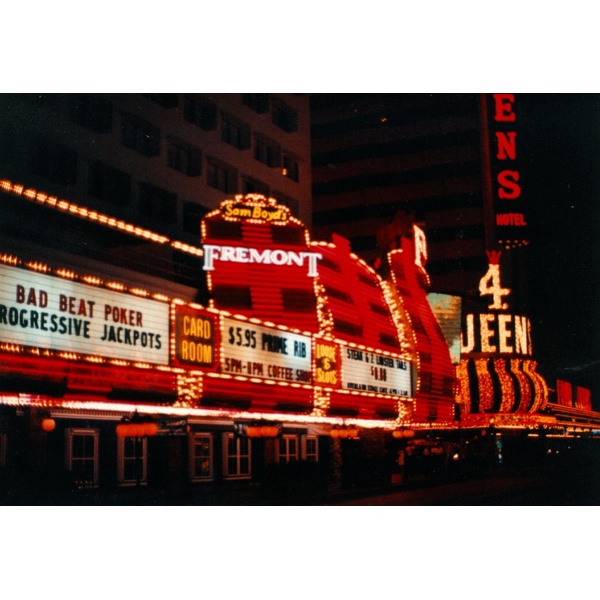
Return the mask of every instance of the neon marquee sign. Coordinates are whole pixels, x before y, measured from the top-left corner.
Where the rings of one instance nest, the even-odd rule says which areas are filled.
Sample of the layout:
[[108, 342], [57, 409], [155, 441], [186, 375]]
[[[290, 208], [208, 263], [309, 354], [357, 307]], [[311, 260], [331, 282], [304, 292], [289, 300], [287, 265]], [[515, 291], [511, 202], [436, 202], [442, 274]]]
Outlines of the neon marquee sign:
[[287, 223], [290, 218], [289, 210], [285, 207], [260, 204], [252, 204], [241, 202], [234, 203], [228, 202], [223, 203], [221, 211], [224, 217], [232, 219], [245, 220], [251, 219], [256, 220], [260, 220], [271, 223]]
[[342, 352], [342, 388], [347, 390], [407, 397], [412, 397], [412, 374], [411, 365], [408, 361], [374, 352], [352, 348], [345, 348]]
[[246, 377], [302, 384], [312, 384], [311, 366], [312, 362], [312, 339], [308, 336], [289, 331], [281, 330], [223, 316], [221, 364], [222, 373]]
[[[516, 354], [526, 356], [532, 356], [531, 323], [527, 317], [508, 313], [482, 313], [478, 315], [468, 314], [465, 319], [466, 330], [461, 342], [461, 354], [468, 354], [476, 352], [488, 354]], [[487, 271], [480, 281], [479, 290], [481, 297], [490, 296], [493, 302], [487, 306], [489, 310], [501, 311], [509, 309], [509, 304], [504, 301], [504, 297], [510, 295], [511, 289], [502, 287], [499, 261], [502, 252], [496, 251], [488, 251], [489, 265]]]
[[484, 125], [492, 130], [495, 140], [489, 143], [490, 147], [486, 149], [489, 157], [489, 200], [493, 205], [494, 214], [493, 218], [500, 244], [507, 248], [528, 244], [523, 235], [527, 224], [523, 209], [521, 178], [518, 166], [517, 135], [515, 128], [517, 117], [514, 94], [491, 94], [492, 108], [489, 121]]
[[169, 364], [169, 304], [109, 290], [10, 266], [0, 265], [0, 340], [32, 347], [165, 365]]

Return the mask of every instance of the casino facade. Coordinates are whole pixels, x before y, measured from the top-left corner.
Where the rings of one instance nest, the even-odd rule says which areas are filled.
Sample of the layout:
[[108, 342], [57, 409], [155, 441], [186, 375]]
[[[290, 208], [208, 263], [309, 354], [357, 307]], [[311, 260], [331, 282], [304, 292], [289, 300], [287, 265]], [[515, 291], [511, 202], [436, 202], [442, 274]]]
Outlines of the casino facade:
[[353, 254], [346, 239], [336, 236], [329, 242], [312, 241], [305, 225], [275, 199], [253, 194], [228, 199], [203, 219], [198, 247], [186, 245], [7, 180], [1, 182], [4, 201], [59, 215], [75, 234], [82, 223], [142, 239], [147, 244], [176, 247], [199, 259], [198, 279], [204, 279], [203, 302], [184, 300], [154, 287], [145, 290], [134, 282], [108, 279], [89, 268], [66, 268], [4, 248], [1, 257], [0, 311], [2, 476], [10, 497], [10, 490], [104, 490], [114, 494], [132, 488], [163, 493], [187, 491], [203, 494], [259, 484], [265, 489], [283, 481], [316, 491], [350, 482], [380, 483], [389, 478], [390, 443], [403, 435], [414, 421], [453, 420], [455, 375], [446, 341], [425, 296], [426, 239], [416, 225], [389, 258], [389, 276], [386, 280]]
[[[515, 136], [501, 127], [510, 127], [510, 98], [497, 94], [495, 114], [498, 128], [496, 162], [490, 160], [486, 204], [500, 234], [487, 242], [487, 271], [481, 273], [477, 300], [455, 304], [451, 316], [437, 310], [431, 298], [426, 230], [413, 222], [398, 223], [376, 268], [352, 253], [349, 240], [334, 233], [328, 241], [313, 240], [308, 227], [278, 198], [252, 193], [230, 197], [202, 217], [196, 245], [9, 179], [0, 180], [0, 195], [5, 209], [0, 246], [0, 481], [6, 503], [61, 501], [85, 497], [92, 501], [143, 501], [237, 502], [247, 494], [267, 502], [327, 493], [333, 490], [382, 486], [448, 474], [456, 461], [477, 468], [526, 457], [600, 433], [600, 416], [592, 410], [589, 391], [562, 381], [550, 386], [541, 374], [532, 343], [531, 320], [511, 303], [516, 290], [504, 278], [527, 243], [517, 168], [505, 168], [515, 157]], [[447, 324], [458, 325], [459, 350], [453, 350]]]

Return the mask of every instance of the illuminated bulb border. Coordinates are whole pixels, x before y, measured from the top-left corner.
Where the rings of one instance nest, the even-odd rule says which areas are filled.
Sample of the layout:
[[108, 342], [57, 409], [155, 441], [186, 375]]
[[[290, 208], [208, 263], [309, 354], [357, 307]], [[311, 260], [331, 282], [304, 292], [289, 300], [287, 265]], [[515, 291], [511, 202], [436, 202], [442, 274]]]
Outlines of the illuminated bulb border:
[[92, 222], [97, 222], [110, 227], [146, 240], [162, 244], [168, 244], [175, 249], [199, 257], [203, 256], [203, 250], [180, 241], [170, 239], [166, 236], [98, 212], [57, 197], [17, 183], [5, 179], [0, 181], [0, 190], [16, 196], [23, 197], [31, 201]]
[[461, 404], [467, 407], [467, 412], [471, 412], [470, 382], [468, 371], [468, 367], [469, 359], [461, 359], [459, 363], [456, 366], [456, 374], [459, 385], [455, 399], [458, 404]]
[[[420, 353], [415, 350], [418, 346], [416, 333], [409, 311], [404, 309], [404, 304], [400, 295], [397, 296], [400, 301], [400, 306], [402, 306], [404, 315], [409, 325], [408, 329], [412, 336], [413, 346], [411, 349], [416, 369], [417, 377], [415, 387], [415, 396], [419, 393], [421, 386], [422, 379], [421, 376], [421, 366]], [[392, 259], [394, 255], [403, 253], [403, 249], [396, 249], [388, 252], [388, 261], [390, 268], [391, 277], [395, 288], [398, 289], [398, 282], [395, 271], [392, 267]]]
[[479, 403], [480, 411], [486, 411], [493, 408], [493, 397], [494, 391], [492, 379], [488, 369], [488, 358], [474, 359], [477, 375], [479, 394]]
[[[91, 221], [95, 221], [151, 241], [163, 244], [169, 243], [173, 248], [198, 256], [204, 255], [202, 249], [182, 243], [114, 218], [44, 193], [7, 180], [0, 180], [0, 189], [4, 191]], [[138, 288], [128, 288], [119, 282], [104, 282], [97, 277], [89, 275], [80, 276], [67, 269], [53, 269], [40, 262], [32, 262], [24, 263], [13, 255], [5, 254], [0, 256], [0, 262], [15, 266], [24, 266], [32, 270], [49, 273], [62, 278], [78, 281], [86, 284], [155, 299], [164, 302], [175, 302], [163, 294], [153, 294]], [[322, 285], [317, 291], [317, 297], [322, 300], [324, 313], [321, 331], [317, 334], [306, 332], [269, 322], [219, 311], [221, 315], [226, 314], [235, 318], [265, 325], [286, 331], [293, 331], [313, 338], [316, 334], [327, 338], [334, 327], [330, 311], [326, 309], [327, 301]], [[58, 356], [69, 360], [90, 362], [118, 366], [134, 366], [139, 368], [178, 372], [172, 368], [147, 364], [80, 354], [48, 351], [45, 356]], [[291, 222], [304, 228], [307, 246], [317, 245], [336, 246], [326, 242], [311, 242], [308, 231], [302, 222], [291, 215], [288, 208], [277, 203], [275, 199], [257, 195], [246, 195], [255, 205], [274, 206], [284, 209], [290, 219], [281, 225]], [[405, 360], [416, 360], [418, 373], [418, 355], [408, 356], [404, 353], [398, 354], [340, 340], [335, 340], [337, 344], [345, 345]], [[39, 356], [39, 349], [31, 348], [13, 344], [1, 344], [0, 349], [16, 353], [27, 353]], [[341, 393], [360, 396], [388, 398], [397, 400], [397, 396], [346, 390], [335, 390]], [[384, 294], [386, 290], [382, 278], [365, 262], [352, 253], [353, 258], [376, 277]], [[263, 383], [314, 389], [312, 385], [303, 385], [267, 380], [259, 380]], [[220, 207], [206, 217], [219, 215], [224, 218]], [[207, 375], [228, 378], [228, 376], [216, 373], [207, 373]], [[239, 194], [233, 202], [239, 202], [244, 198]], [[208, 285], [212, 289], [212, 281], [208, 272]], [[239, 380], [250, 380], [253, 378], [235, 377]], [[203, 235], [205, 235], [205, 222], [202, 221]], [[213, 306], [204, 309], [216, 312]]]
[[532, 404], [532, 393], [528, 377], [525, 374], [522, 369], [523, 359], [511, 359], [510, 363], [511, 367], [511, 371], [518, 379], [521, 392], [521, 400], [518, 408], [518, 412], [523, 413], [529, 412], [530, 405]]
[[532, 406], [530, 410], [532, 412], [536, 412], [542, 410], [546, 405], [548, 398], [548, 389], [545, 380], [536, 372], [537, 362], [532, 360], [523, 360], [523, 371], [532, 379], [535, 391]]

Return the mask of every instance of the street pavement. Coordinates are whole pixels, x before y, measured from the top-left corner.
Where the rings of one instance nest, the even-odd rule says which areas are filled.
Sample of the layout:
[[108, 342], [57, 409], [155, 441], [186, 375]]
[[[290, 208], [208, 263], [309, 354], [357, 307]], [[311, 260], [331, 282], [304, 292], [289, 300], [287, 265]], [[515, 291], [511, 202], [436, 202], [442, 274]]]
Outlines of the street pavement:
[[574, 478], [546, 474], [532, 475], [508, 475], [501, 474], [480, 479], [445, 483], [414, 488], [407, 487], [396, 491], [388, 491], [381, 493], [338, 496], [323, 504], [332, 506], [579, 506], [600, 505], [600, 491], [599, 484], [591, 474], [584, 475]]

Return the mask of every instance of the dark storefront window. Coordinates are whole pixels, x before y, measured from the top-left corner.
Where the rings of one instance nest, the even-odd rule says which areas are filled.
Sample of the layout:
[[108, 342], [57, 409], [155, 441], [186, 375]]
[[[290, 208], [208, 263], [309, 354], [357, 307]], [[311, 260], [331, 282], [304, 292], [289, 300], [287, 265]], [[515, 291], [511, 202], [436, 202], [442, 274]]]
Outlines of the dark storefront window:
[[197, 433], [190, 436], [190, 478], [193, 480], [211, 480], [213, 475], [213, 455], [212, 434]]
[[225, 434], [224, 471], [225, 478], [247, 478], [251, 475], [250, 462], [250, 442], [247, 437], [236, 437], [232, 434]]
[[318, 441], [316, 436], [306, 436], [304, 440], [304, 459], [309, 462], [318, 462]]
[[298, 461], [299, 456], [298, 447], [298, 436], [294, 435], [283, 435], [279, 441], [279, 462], [284, 463], [294, 462]]
[[119, 470], [118, 475], [119, 483], [126, 485], [142, 483], [146, 482], [147, 476], [147, 438], [124, 437], [118, 439]]
[[98, 483], [98, 450], [99, 434], [98, 430], [78, 429], [68, 429], [66, 433], [67, 437], [67, 469], [71, 471], [74, 484], [81, 487], [95, 487]]

